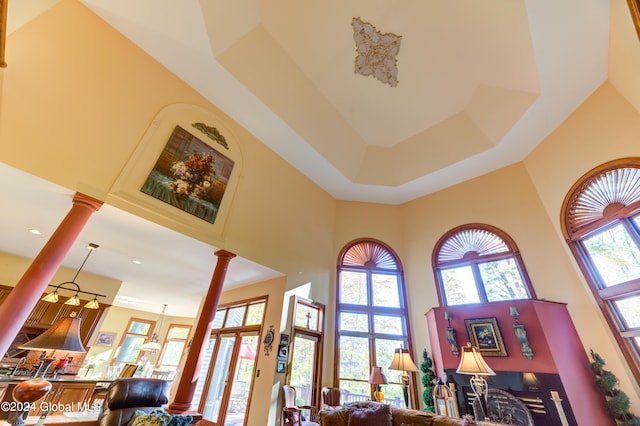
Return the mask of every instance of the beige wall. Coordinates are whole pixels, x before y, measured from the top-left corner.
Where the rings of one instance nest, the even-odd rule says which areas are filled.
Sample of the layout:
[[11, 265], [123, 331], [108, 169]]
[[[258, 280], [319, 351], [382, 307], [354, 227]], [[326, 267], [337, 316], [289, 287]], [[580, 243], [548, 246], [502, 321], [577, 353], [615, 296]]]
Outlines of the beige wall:
[[[122, 282], [117, 280], [81, 271], [76, 280], [82, 291], [87, 291], [107, 296], [105, 297], [100, 297], [99, 302], [105, 304], [112, 304], [121, 286]], [[17, 284], [31, 264], [32, 260], [6, 253], [0, 252], [0, 285], [4, 285], [13, 287]], [[77, 269], [72, 269], [64, 267], [60, 267], [51, 279], [51, 285], [57, 285], [65, 281], [69, 281], [77, 274]], [[70, 297], [74, 295], [74, 292], [59, 290], [60, 295]], [[90, 295], [80, 294], [81, 299], [86, 300], [91, 299]], [[48, 287], [47, 292], [53, 291], [54, 287]]]
[[[331, 330], [337, 255], [345, 243], [362, 236], [383, 240], [397, 252], [404, 265], [416, 358], [429, 343], [424, 314], [438, 303], [430, 258], [436, 241], [448, 230], [463, 223], [479, 222], [491, 224], [507, 232], [517, 242], [539, 298], [566, 302], [586, 348], [600, 351], [637, 408], [640, 392], [635, 382], [625, 375], [627, 368], [559, 232], [559, 215], [562, 199], [576, 179], [599, 163], [623, 156], [636, 155], [640, 123], [638, 112], [609, 84], [605, 84], [572, 116], [527, 157], [525, 161], [399, 206], [336, 201], [172, 74], [85, 9], [79, 2], [64, 0], [42, 16], [10, 35], [9, 67], [4, 70], [0, 125], [0, 161], [65, 187], [105, 199], [156, 113], [171, 104], [184, 103], [206, 108], [222, 118], [225, 127], [230, 128], [243, 153], [243, 169], [225, 229], [225, 249], [286, 274], [286, 278], [224, 293], [222, 302], [270, 294], [267, 324], [280, 324], [284, 291], [311, 282], [311, 298], [328, 305], [327, 318]], [[262, 372], [253, 393], [271, 398], [253, 398], [249, 421], [276, 411], [280, 378], [275, 375], [275, 356], [260, 356], [257, 368]], [[332, 381], [333, 334], [326, 337], [324, 385]], [[125, 314], [115, 309], [101, 329], [114, 328]], [[632, 100], [637, 93], [631, 90], [625, 96]]]
[[[564, 198], [575, 182], [594, 167], [611, 160], [638, 155], [638, 139], [640, 135], [640, 115], [611, 84], [605, 83], [564, 123], [526, 158], [524, 163], [553, 227], [556, 239], [563, 240], [560, 224], [561, 209]], [[634, 406], [639, 407], [640, 388], [633, 378], [611, 333], [594, 301], [593, 297], [566, 244], [562, 244], [562, 249], [574, 273], [572, 288], [575, 298], [565, 300], [571, 302], [568, 306], [586, 350], [591, 349], [603, 356], [607, 363], [607, 368], [620, 378], [622, 388], [633, 398]], [[558, 281], [564, 286], [566, 281]]]
[[[94, 333], [90, 341], [90, 348], [85, 359], [84, 367], [89, 363], [96, 363], [96, 368], [88, 374], [93, 377], [98, 378], [102, 378], [106, 368], [109, 363], [117, 354], [121, 340], [126, 331], [127, 326], [131, 318], [155, 321], [157, 329], [155, 330], [158, 335], [160, 345], [164, 343], [169, 326], [173, 324], [188, 325], [193, 325], [195, 319], [182, 317], [165, 316], [162, 321], [162, 324], [158, 324], [160, 312], [154, 313], [114, 306], [105, 309], [100, 325]], [[115, 333], [116, 337], [113, 346], [109, 347], [95, 345], [95, 340], [101, 332]], [[146, 353], [147, 361], [155, 363], [159, 354]], [[107, 362], [97, 362], [106, 358]]]

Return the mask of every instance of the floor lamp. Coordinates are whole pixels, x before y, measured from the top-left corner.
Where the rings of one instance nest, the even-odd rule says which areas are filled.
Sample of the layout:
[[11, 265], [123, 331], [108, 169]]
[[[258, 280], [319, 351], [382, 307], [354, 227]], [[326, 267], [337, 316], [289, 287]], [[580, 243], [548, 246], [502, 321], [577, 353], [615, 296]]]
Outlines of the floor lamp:
[[462, 348], [462, 353], [461, 360], [456, 372], [460, 374], [470, 375], [474, 376], [470, 380], [470, 384], [475, 396], [472, 404], [474, 413], [475, 420], [480, 421], [485, 420], [487, 410], [486, 406], [488, 391], [488, 386], [487, 381], [481, 376], [495, 375], [495, 372], [487, 365], [482, 356], [469, 342], [467, 346]]
[[394, 356], [391, 363], [388, 368], [391, 370], [401, 371], [401, 379], [405, 403], [406, 408], [410, 408], [409, 402], [408, 391], [410, 379], [409, 371], [418, 371], [417, 367], [413, 361], [409, 353], [409, 350], [402, 347], [395, 349]]

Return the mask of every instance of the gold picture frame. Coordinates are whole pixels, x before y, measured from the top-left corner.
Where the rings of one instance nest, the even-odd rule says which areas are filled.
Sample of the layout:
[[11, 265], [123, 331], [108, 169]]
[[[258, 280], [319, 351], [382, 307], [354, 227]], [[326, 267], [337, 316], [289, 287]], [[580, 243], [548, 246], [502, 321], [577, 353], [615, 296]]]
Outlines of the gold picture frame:
[[484, 356], [508, 356], [502, 339], [497, 320], [494, 316], [489, 318], [465, 319], [465, 323], [470, 343]]

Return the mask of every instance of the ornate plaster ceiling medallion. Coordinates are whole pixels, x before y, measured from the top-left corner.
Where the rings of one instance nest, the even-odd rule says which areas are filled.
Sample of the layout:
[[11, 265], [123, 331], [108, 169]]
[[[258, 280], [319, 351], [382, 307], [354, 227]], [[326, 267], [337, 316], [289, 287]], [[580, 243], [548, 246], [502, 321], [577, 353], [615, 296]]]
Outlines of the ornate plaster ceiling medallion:
[[355, 60], [355, 72], [364, 76], [373, 76], [382, 82], [388, 84], [393, 87], [397, 86], [398, 82], [397, 75], [398, 73], [396, 57], [399, 51], [402, 36], [399, 36], [392, 33], [381, 34], [372, 24], [361, 21], [359, 18], [352, 18], [352, 24], [354, 31], [354, 39], [356, 43], [356, 50], [358, 54]]

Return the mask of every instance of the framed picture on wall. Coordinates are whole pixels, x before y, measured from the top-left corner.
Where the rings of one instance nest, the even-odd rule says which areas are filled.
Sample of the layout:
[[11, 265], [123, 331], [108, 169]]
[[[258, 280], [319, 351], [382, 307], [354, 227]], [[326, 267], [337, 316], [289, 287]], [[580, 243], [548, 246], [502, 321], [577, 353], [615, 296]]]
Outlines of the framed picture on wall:
[[287, 360], [288, 356], [288, 350], [289, 352], [288, 345], [280, 344], [279, 347], [277, 358], [277, 359], [282, 360]]
[[477, 348], [480, 353], [484, 356], [508, 356], [498, 327], [497, 318], [493, 317], [488, 318], [465, 319], [465, 323], [469, 339], [472, 345]]
[[286, 362], [284, 361], [277, 361], [277, 373], [285, 373], [286, 371]]
[[111, 347], [113, 344], [115, 340], [117, 333], [105, 332], [100, 332], [94, 343], [95, 346], [106, 346]]

